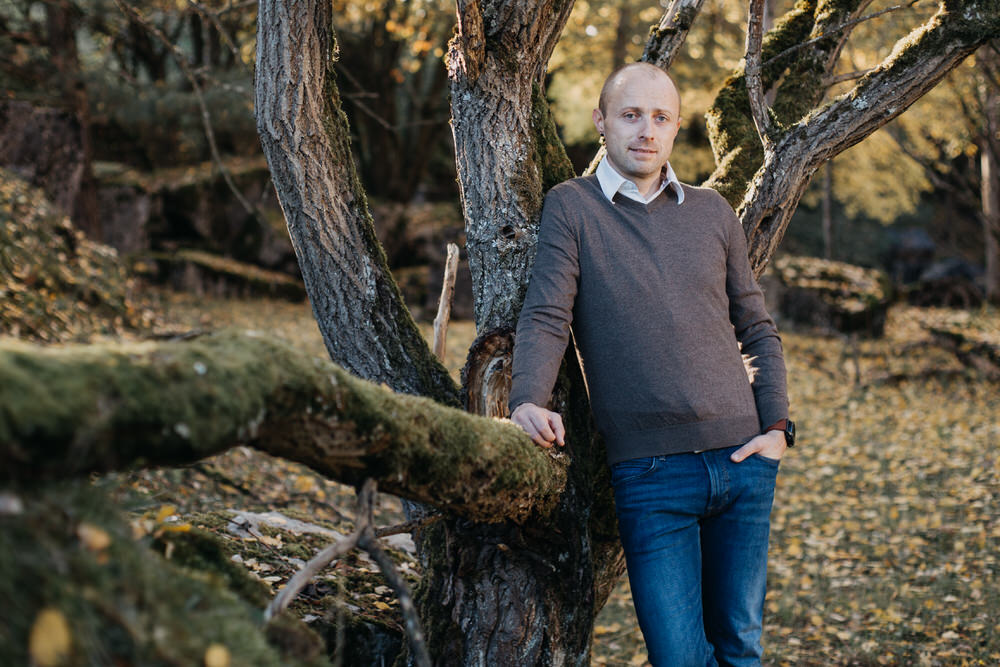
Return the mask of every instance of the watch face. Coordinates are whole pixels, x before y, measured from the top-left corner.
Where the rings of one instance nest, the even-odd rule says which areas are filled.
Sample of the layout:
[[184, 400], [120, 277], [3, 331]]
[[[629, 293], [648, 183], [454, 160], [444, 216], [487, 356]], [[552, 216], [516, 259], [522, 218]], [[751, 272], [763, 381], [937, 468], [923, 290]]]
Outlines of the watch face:
[[787, 420], [786, 425], [785, 431], [786, 441], [789, 447], [795, 444], [796, 432], [795, 424], [792, 420]]

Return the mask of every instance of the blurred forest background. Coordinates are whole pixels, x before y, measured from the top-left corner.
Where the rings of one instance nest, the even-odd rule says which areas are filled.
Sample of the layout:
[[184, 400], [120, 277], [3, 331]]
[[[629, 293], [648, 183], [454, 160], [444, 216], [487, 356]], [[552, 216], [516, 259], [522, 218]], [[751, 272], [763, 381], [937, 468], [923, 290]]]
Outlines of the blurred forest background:
[[[815, 177], [763, 282], [786, 337], [793, 405], [805, 441], [784, 465], [776, 508], [766, 637], [771, 664], [996, 664], [1000, 659], [996, 442], [1000, 439], [999, 231], [1000, 225], [1000, 39], [971, 57], [897, 120], [827, 164]], [[0, 335], [47, 343], [169, 336], [229, 326], [266, 329], [325, 356], [255, 130], [252, 99], [257, 5], [251, 0], [0, 0]], [[429, 322], [436, 311], [447, 242], [464, 243], [449, 118], [445, 53], [456, 22], [452, 3], [415, 0], [333, 1], [339, 53], [337, 81], [351, 128], [354, 153], [389, 263], [417, 320]], [[191, 468], [110, 476], [98, 481], [123, 498], [143, 539], [168, 539], [167, 520], [228, 534], [204, 513], [234, 506], [248, 510], [283, 509], [334, 526], [352, 517], [335, 502], [345, 490], [298, 466], [241, 449]], [[581, 173], [599, 148], [589, 117], [605, 74], [617, 65], [636, 59], [664, 7], [652, 1], [578, 2], [550, 64], [547, 92], [576, 171]], [[742, 3], [708, 0], [671, 72], [682, 90], [684, 123], [671, 162], [683, 181], [700, 184], [715, 168], [704, 116], [725, 76], [743, 57], [747, 15]], [[890, 10], [859, 26], [841, 55], [834, 95], [884, 58], [895, 43], [935, 10], [933, 2], [873, 2], [870, 11]], [[594, 664], [643, 664], [645, 658], [623, 581], [595, 628]], [[246, 554], [247, 544], [229, 534], [231, 554], [273, 589], [288, 579], [289, 565], [267, 565], [295, 541], [273, 528], [269, 553]], [[448, 365], [456, 375], [474, 334], [469, 268], [461, 263]], [[381, 587], [358, 582], [345, 595], [373, 615], [399, 613]], [[0, 664], [27, 645], [26, 633], [0, 630]], [[16, 563], [14, 538], [0, 537], [0, 568]], [[24, 594], [6, 570], [0, 598]], [[378, 631], [400, 640], [399, 622], [383, 622]], [[385, 498], [379, 511], [397, 517], [399, 504]], [[769, 11], [778, 16], [793, 3], [775, 0]], [[413, 559], [404, 543], [397, 557]], [[40, 617], [22, 621], [37, 630]]]

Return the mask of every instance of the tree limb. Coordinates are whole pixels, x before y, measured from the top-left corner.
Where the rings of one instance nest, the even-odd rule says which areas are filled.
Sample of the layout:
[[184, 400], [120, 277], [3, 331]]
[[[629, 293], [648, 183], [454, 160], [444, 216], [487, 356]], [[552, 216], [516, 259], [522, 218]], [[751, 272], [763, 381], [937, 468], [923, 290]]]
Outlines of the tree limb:
[[49, 348], [14, 342], [0, 342], [0, 477], [8, 480], [62, 478], [129, 467], [188, 463], [243, 444], [304, 464], [334, 480], [359, 485], [367, 476], [378, 480], [385, 491], [481, 521], [524, 520], [532, 514], [545, 514], [555, 506], [566, 480], [565, 464], [536, 447], [517, 426], [443, 406], [427, 398], [403, 395], [359, 379], [330, 362], [306, 355], [283, 343], [266, 340], [256, 333], [228, 333], [203, 336], [191, 341]]
[[792, 46], [765, 61], [762, 66], [767, 67], [802, 49], [813, 45], [836, 34], [855, 27], [860, 24], [888, 13], [912, 7], [918, 0], [912, 0], [904, 5], [896, 5], [865, 16], [850, 20], [831, 28], [825, 30], [817, 36]]
[[433, 349], [436, 356], [443, 361], [446, 355], [447, 333], [450, 317], [459, 257], [459, 249], [456, 244], [450, 243], [447, 246], [447, 255], [441, 293], [439, 300], [438, 311], [433, 323]]
[[772, 137], [774, 130], [771, 120], [768, 106], [764, 98], [761, 77], [761, 53], [763, 33], [763, 17], [765, 6], [765, 0], [750, 0], [746, 45], [745, 64], [745, 72], [746, 84], [753, 120], [766, 155], [773, 151], [774, 142]]
[[668, 71], [673, 61], [687, 37], [695, 19], [701, 10], [705, 0], [674, 0], [665, 11], [658, 25], [650, 30], [650, 34], [640, 61], [648, 62]]
[[972, 0], [951, 11], [943, 8], [922, 26], [900, 41], [890, 56], [846, 93], [822, 109], [803, 118], [788, 129], [776, 146], [774, 154], [757, 170], [738, 212], [749, 240], [751, 265], [759, 276], [779, 242], [812, 174], [824, 162], [857, 143], [900, 114], [935, 85], [949, 72], [1000, 30], [1000, 16], [996, 0]]

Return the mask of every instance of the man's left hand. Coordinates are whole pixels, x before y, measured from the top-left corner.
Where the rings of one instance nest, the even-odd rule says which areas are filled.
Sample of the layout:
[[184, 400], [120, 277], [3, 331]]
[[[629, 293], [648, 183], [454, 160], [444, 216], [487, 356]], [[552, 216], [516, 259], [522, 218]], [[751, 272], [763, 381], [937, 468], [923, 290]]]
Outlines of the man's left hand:
[[784, 431], [778, 430], [773, 430], [757, 436], [746, 443], [731, 455], [731, 460], [738, 463], [755, 453], [770, 459], [780, 460], [787, 448]]

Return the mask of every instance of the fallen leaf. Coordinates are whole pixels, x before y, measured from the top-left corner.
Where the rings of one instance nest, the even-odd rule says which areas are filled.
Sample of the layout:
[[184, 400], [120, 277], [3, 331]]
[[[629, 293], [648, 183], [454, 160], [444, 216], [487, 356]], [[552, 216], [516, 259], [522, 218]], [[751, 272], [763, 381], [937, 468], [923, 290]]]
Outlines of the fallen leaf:
[[108, 533], [104, 529], [89, 523], [83, 522], [77, 528], [77, 535], [86, 548], [92, 551], [101, 551], [107, 548], [111, 543], [111, 539]]
[[40, 611], [32, 627], [29, 638], [29, 652], [34, 663], [39, 667], [53, 667], [63, 664], [70, 657], [72, 638], [69, 625], [63, 613], [57, 609], [49, 607]]

